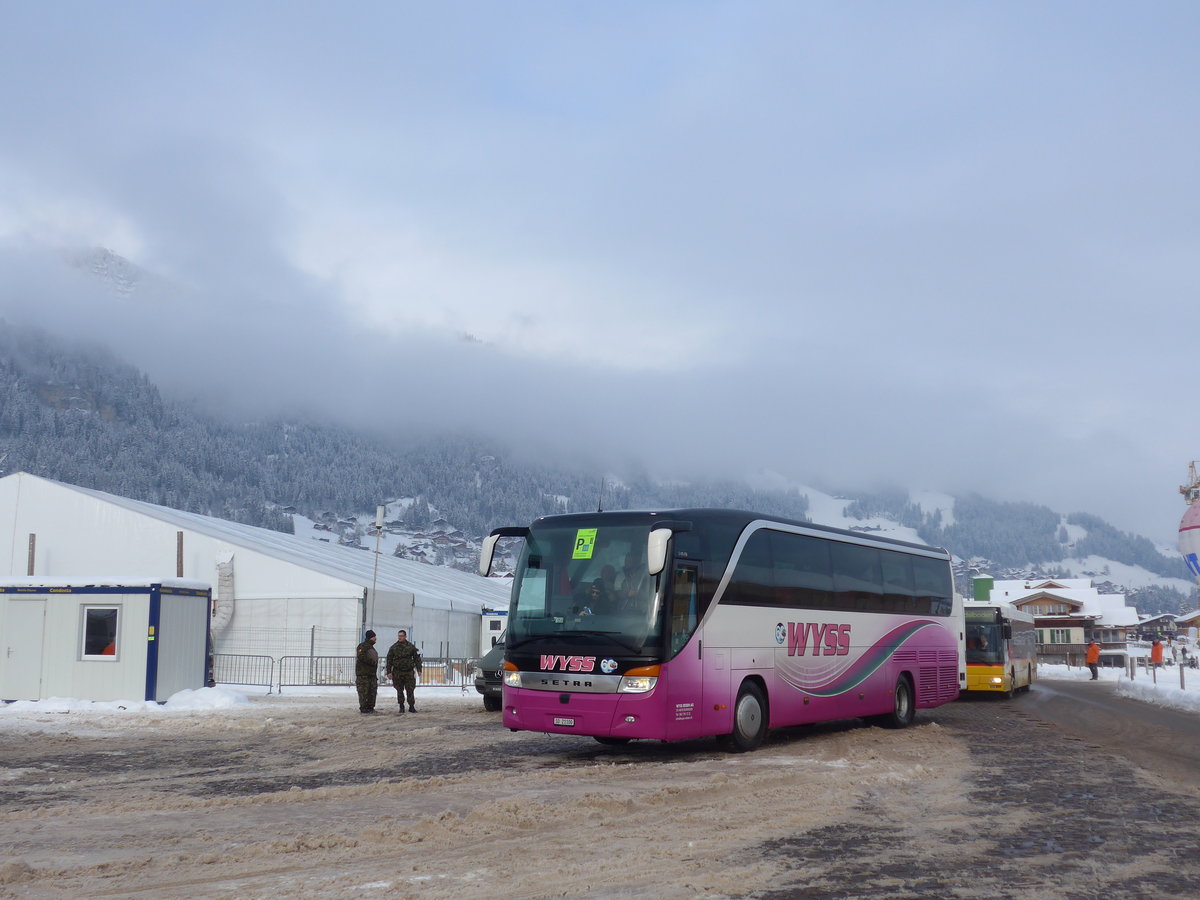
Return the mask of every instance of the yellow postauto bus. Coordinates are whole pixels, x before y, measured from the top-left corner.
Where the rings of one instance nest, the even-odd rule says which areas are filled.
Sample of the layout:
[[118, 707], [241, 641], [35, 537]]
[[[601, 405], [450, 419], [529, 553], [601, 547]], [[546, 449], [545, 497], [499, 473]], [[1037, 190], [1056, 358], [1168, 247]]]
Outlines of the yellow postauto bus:
[[966, 639], [966, 691], [1000, 693], [1010, 697], [1016, 692], [1028, 690], [1037, 676], [1036, 647], [1036, 634], [1033, 617], [1008, 603], [964, 601], [964, 612]]

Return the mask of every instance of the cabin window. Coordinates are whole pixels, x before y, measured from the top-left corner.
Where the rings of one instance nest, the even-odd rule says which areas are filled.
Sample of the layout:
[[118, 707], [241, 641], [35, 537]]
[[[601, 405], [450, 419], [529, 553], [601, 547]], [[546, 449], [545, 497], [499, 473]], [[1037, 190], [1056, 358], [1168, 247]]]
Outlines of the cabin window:
[[118, 631], [120, 608], [115, 606], [86, 606], [82, 608], [83, 615], [82, 640], [82, 658], [86, 660], [116, 660], [118, 655]]

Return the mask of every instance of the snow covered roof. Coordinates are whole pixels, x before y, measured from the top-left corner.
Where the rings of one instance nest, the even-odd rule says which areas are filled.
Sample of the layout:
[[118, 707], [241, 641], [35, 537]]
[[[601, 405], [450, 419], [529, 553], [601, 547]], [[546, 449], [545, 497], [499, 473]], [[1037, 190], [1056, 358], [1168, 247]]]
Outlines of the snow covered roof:
[[[485, 608], [507, 608], [511, 587], [511, 580], [486, 578], [452, 569], [384, 555], [379, 555], [377, 576], [375, 571], [376, 555], [368, 550], [356, 549], [174, 509], [46, 479], [39, 479], [152, 518], [319, 572], [367, 588], [374, 584], [379, 591], [393, 591], [413, 594], [418, 606], [469, 612]], [[16, 473], [15, 477], [38, 478], [27, 473]]]
[[1174, 614], [1166, 613], [1158, 614], [1139, 616], [1139, 623], [1146, 623], [1158, 620], [1174, 622], [1177, 618]]
[[993, 590], [1014, 593], [1027, 593], [1039, 590], [1067, 591], [1074, 590], [1094, 590], [1090, 578], [1056, 578], [1052, 579], [1031, 579], [999, 580], [993, 581]]
[[1097, 624], [1109, 626], [1129, 626], [1136, 625], [1138, 621], [1138, 615], [1136, 609], [1125, 604], [1125, 599], [1123, 595], [1113, 595], [1097, 594], [1093, 609], [1101, 614]]
[[1087, 578], [1065, 579], [1009, 580], [995, 582], [989, 598], [994, 601], [1003, 601], [1016, 604], [1035, 597], [1050, 597], [1060, 599], [1074, 607], [1076, 615], [1097, 617], [1096, 624], [1110, 627], [1131, 626], [1139, 623], [1136, 608], [1127, 605], [1124, 594], [1101, 594]]
[[140, 575], [74, 577], [70, 576], [0, 576], [0, 589], [7, 588], [51, 589], [56, 588], [148, 588], [155, 586], [181, 590], [207, 591], [212, 587], [206, 582], [192, 579], [166, 578]]

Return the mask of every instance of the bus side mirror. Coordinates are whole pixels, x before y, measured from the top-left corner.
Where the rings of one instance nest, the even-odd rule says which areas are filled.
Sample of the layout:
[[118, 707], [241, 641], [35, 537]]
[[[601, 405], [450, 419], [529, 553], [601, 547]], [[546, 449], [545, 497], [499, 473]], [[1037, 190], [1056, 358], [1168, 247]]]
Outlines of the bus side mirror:
[[485, 538], [482, 545], [479, 563], [479, 574], [485, 577], [489, 575], [494, 555], [495, 546], [499, 539], [500, 535], [492, 534]]
[[479, 573], [486, 577], [489, 573], [492, 565], [496, 544], [501, 537], [513, 537], [528, 538], [530, 531], [528, 527], [510, 527], [495, 528], [484, 540], [482, 544], [479, 565]]
[[666, 565], [668, 544], [673, 533], [691, 531], [692, 525], [690, 521], [660, 520], [653, 526], [648, 538], [647, 558], [649, 575], [655, 576], [662, 572]]
[[667, 528], [658, 528], [651, 531], [648, 538], [648, 546], [647, 555], [649, 575], [654, 576], [662, 572], [666, 565], [668, 544], [671, 536], [671, 531]]
[[1009, 624], [1003, 624], [1002, 627], [1002, 635], [1003, 639], [1008, 640], [1012, 640], [1012, 626]]

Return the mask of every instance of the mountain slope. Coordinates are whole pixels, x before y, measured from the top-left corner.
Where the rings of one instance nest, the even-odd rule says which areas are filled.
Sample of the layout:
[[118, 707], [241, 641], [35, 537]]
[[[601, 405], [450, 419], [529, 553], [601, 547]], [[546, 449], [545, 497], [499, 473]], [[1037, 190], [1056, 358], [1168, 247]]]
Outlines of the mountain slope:
[[972, 568], [1005, 577], [1087, 574], [1152, 593], [1142, 611], [1175, 611], [1187, 602], [1192, 586], [1181, 559], [1160, 554], [1145, 538], [1122, 533], [1096, 517], [1078, 513], [1065, 516], [1036, 504], [999, 502], [976, 494], [954, 497], [906, 492], [826, 492], [764, 476], [755, 482], [662, 483], [641, 472], [614, 474], [515, 458], [502, 446], [480, 436], [436, 435], [402, 446], [328, 425], [293, 421], [229, 422], [167, 398], [138, 370], [105, 351], [0, 323], [0, 474], [21, 470], [150, 502], [290, 532], [297, 517], [319, 537], [363, 546], [377, 504], [390, 503], [387, 552], [425, 552], [421, 544], [404, 536], [431, 530], [461, 531], [467, 551], [434, 560], [464, 567], [479, 538], [497, 525], [525, 523], [542, 514], [595, 509], [707, 506], [746, 508], [948, 547], [961, 559], [960, 586], [967, 591]]

